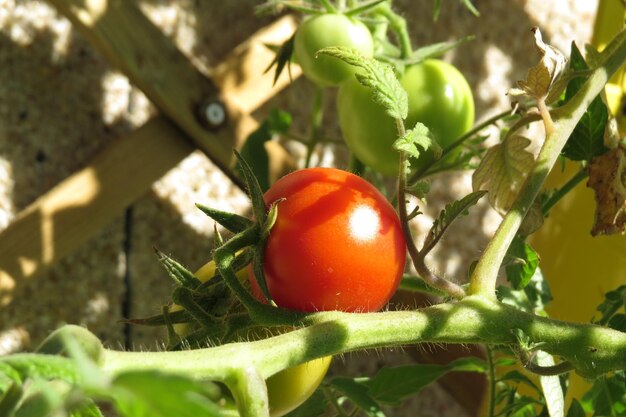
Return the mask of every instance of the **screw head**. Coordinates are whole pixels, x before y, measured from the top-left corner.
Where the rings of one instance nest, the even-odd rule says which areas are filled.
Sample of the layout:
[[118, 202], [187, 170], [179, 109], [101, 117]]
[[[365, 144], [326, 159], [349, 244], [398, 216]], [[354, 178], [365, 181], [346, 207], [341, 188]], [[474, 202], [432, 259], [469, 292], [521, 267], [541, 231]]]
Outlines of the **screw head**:
[[203, 125], [211, 130], [218, 129], [226, 123], [227, 117], [226, 109], [223, 103], [215, 99], [206, 100], [199, 108], [198, 115]]

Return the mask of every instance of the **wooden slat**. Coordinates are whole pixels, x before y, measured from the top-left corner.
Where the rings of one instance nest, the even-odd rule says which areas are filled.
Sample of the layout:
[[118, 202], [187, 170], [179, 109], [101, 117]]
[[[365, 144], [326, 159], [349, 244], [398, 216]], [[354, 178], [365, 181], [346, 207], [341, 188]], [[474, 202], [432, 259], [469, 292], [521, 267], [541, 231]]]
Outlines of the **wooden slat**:
[[[189, 154], [194, 148], [186, 138], [185, 134], [164, 117], [159, 117], [152, 120], [126, 137], [118, 140], [99, 154], [88, 167], [72, 175], [21, 212], [15, 220], [0, 235], [0, 306], [10, 302], [12, 289], [17, 281], [35, 276], [61, 258], [74, 250], [123, 211], [129, 205], [146, 192], [152, 183]], [[136, 159], [136, 155], [141, 155], [141, 160]]]
[[[8, 303], [16, 280], [33, 278], [60, 259], [73, 251], [143, 194], [148, 188], [194, 149], [186, 134], [177, 128], [167, 118], [160, 116], [126, 137], [113, 142], [85, 168], [69, 177], [18, 214], [9, 227], [0, 233], [0, 305]], [[233, 52], [215, 72], [218, 84], [225, 84], [225, 102], [232, 112], [231, 131], [235, 138], [241, 139], [258, 126], [258, 122], [246, 112], [254, 110], [287, 85], [290, 79], [283, 77], [272, 87], [273, 75], [249, 70], [270, 63], [273, 56], [262, 43], [280, 43], [287, 39], [295, 29], [293, 18], [283, 18], [258, 32]], [[228, 76], [223, 72], [226, 67], [236, 72], [239, 67], [250, 77], [247, 82], [234, 84], [228, 80]], [[281, 149], [271, 149], [272, 166], [277, 170], [283, 169], [288, 157]], [[245, 112], [238, 110], [239, 103], [245, 103]], [[141, 155], [142, 161], [138, 164], [136, 155]], [[254, 88], [254, 95], [248, 92], [247, 88]], [[300, 74], [297, 70], [293, 72], [294, 77]]]
[[242, 184], [230, 169], [234, 139], [231, 125], [225, 127], [216, 132], [211, 132], [205, 128], [197, 116], [199, 108], [207, 99], [219, 99], [218, 89], [210, 80], [202, 76], [175, 46], [138, 8], [137, 3], [133, 1], [81, 0], [49, 0], [114, 66], [121, 70], [166, 116], [170, 118], [193, 140], [197, 147], [201, 149], [237, 184]]

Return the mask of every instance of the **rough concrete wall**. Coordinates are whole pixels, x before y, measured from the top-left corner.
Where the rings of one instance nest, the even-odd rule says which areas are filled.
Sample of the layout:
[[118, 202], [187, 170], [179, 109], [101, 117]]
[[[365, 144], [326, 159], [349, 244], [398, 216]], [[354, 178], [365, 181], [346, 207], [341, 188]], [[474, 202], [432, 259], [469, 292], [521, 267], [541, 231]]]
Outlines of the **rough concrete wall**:
[[[227, 210], [245, 211], [249, 208], [245, 196], [233, 187], [205, 156], [196, 151], [157, 183], [145, 195], [80, 248], [38, 279], [17, 283], [11, 304], [0, 308], [0, 353], [33, 347], [51, 330], [65, 322], [85, 324], [111, 345], [154, 347], [161, 334], [149, 329], [125, 327], [116, 323], [128, 312], [133, 316], [153, 315], [166, 300], [172, 286], [153, 256], [153, 245], [192, 268], [200, 267], [211, 254], [213, 225], [192, 206], [197, 202]], [[0, 0], [0, 230], [6, 227], [21, 210], [73, 172], [83, 167], [112, 140], [143, 124], [154, 111], [147, 99], [113, 68], [48, 3], [32, 0]], [[465, 73], [475, 93], [478, 120], [509, 107], [504, 93], [536, 60], [529, 32], [531, 26], [540, 26], [546, 39], [567, 52], [570, 40], [589, 41], [597, 1], [477, 0], [473, 3], [483, 12], [479, 19], [469, 14], [459, 1], [445, 0], [438, 23], [430, 22], [432, 1], [396, 0], [396, 7], [406, 15], [416, 45], [456, 38], [471, 33], [477, 40], [446, 56]], [[145, 12], [204, 71], [217, 63], [236, 45], [269, 21], [253, 16], [254, 0], [202, 1], [147, 0], [140, 3]], [[484, 246], [498, 219], [482, 204], [463, 222], [459, 222], [431, 257], [433, 268], [458, 278]], [[415, 226], [417, 232], [424, 232], [443, 203], [470, 191], [470, 179], [466, 173], [445, 174], [434, 183], [431, 204]], [[308, 110], [305, 98], [312, 95], [311, 85], [301, 79], [256, 113], [261, 117], [277, 105], [295, 114], [297, 130], [306, 127]], [[435, 385], [409, 406], [423, 415], [463, 415]], [[337, 367], [359, 368], [370, 372], [384, 361], [396, 363], [407, 360], [407, 355], [398, 353], [382, 358], [364, 354]], [[331, 135], [339, 135], [333, 115], [333, 92], [328, 100], [329, 119], [326, 125]], [[325, 163], [331, 161], [332, 147], [319, 153]]]

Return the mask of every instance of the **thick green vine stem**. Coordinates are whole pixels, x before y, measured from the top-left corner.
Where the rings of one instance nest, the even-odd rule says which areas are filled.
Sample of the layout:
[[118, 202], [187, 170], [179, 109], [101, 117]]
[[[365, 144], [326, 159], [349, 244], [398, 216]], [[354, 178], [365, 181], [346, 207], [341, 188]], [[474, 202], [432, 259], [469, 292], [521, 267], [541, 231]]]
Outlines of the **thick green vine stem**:
[[[543, 350], [570, 362], [577, 372], [588, 378], [594, 378], [611, 371], [626, 369], [626, 333], [595, 325], [566, 323], [534, 315], [483, 297], [469, 296], [458, 302], [436, 305], [416, 311], [397, 311], [356, 314], [336, 312], [313, 313], [303, 323], [314, 325], [260, 341], [228, 344], [212, 348], [174, 352], [125, 352], [105, 350], [102, 367], [113, 374], [132, 369], [155, 369], [186, 374], [195, 378], [224, 382], [242, 364], [255, 367], [264, 379], [282, 370], [316, 358], [363, 349], [421, 343], [467, 343], [514, 344], [518, 341], [512, 329], [519, 329], [525, 333], [532, 344], [541, 344]], [[17, 355], [7, 358], [17, 360]]]
[[578, 93], [563, 106], [553, 111], [553, 123], [552, 130], [547, 129], [548, 133], [533, 168], [520, 192], [516, 201], [511, 209], [505, 216], [499, 227], [480, 258], [471, 278], [469, 293], [495, 299], [496, 295], [495, 291], [498, 272], [507, 251], [523, 220], [542, 188], [546, 178], [557, 160], [566, 142], [593, 99], [600, 93], [609, 79], [626, 60], [626, 35], [623, 31], [609, 45], [601, 56], [602, 62], [591, 74]]

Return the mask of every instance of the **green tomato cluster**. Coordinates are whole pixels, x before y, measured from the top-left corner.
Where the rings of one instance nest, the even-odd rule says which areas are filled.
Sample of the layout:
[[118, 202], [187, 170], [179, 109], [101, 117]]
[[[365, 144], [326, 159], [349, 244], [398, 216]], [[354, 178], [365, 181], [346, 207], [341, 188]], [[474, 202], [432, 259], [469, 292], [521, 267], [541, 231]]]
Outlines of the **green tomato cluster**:
[[[413, 128], [417, 122], [421, 122], [429, 128], [440, 146], [446, 147], [470, 129], [474, 122], [474, 103], [471, 89], [465, 78], [454, 66], [439, 60], [431, 59], [408, 67], [399, 79], [408, 96], [408, 115], [405, 121], [406, 128]], [[338, 114], [340, 126], [347, 145], [357, 158], [367, 165], [384, 174], [397, 175], [399, 168], [399, 153], [393, 149], [393, 144], [398, 136], [395, 121], [387, 115], [382, 105], [374, 102], [371, 97], [371, 91], [353, 78], [342, 84], [338, 94]], [[433, 158], [432, 152], [425, 152], [411, 165], [417, 167]]]
[[[358, 20], [339, 13], [329, 13], [313, 16], [303, 21], [296, 32], [294, 44], [295, 58], [301, 66], [305, 76], [320, 86], [340, 86], [337, 106], [340, 127], [347, 146], [358, 159], [375, 170], [388, 175], [397, 175], [399, 168], [399, 154], [392, 146], [398, 135], [395, 121], [387, 115], [383, 107], [372, 100], [371, 91], [359, 83], [354, 76], [355, 68], [336, 58], [317, 54], [320, 49], [332, 46], [348, 47], [366, 57], [373, 57], [374, 43], [372, 35], [368, 28]], [[455, 67], [440, 60], [431, 59], [408, 67], [400, 77], [400, 83], [407, 93], [409, 101], [408, 116], [404, 124], [409, 130], [419, 121], [427, 126], [441, 147], [446, 147], [469, 130], [474, 122], [474, 103], [471, 89], [466, 79]], [[412, 161], [412, 166], [418, 168], [434, 158], [432, 152], [424, 152], [417, 161]]]

